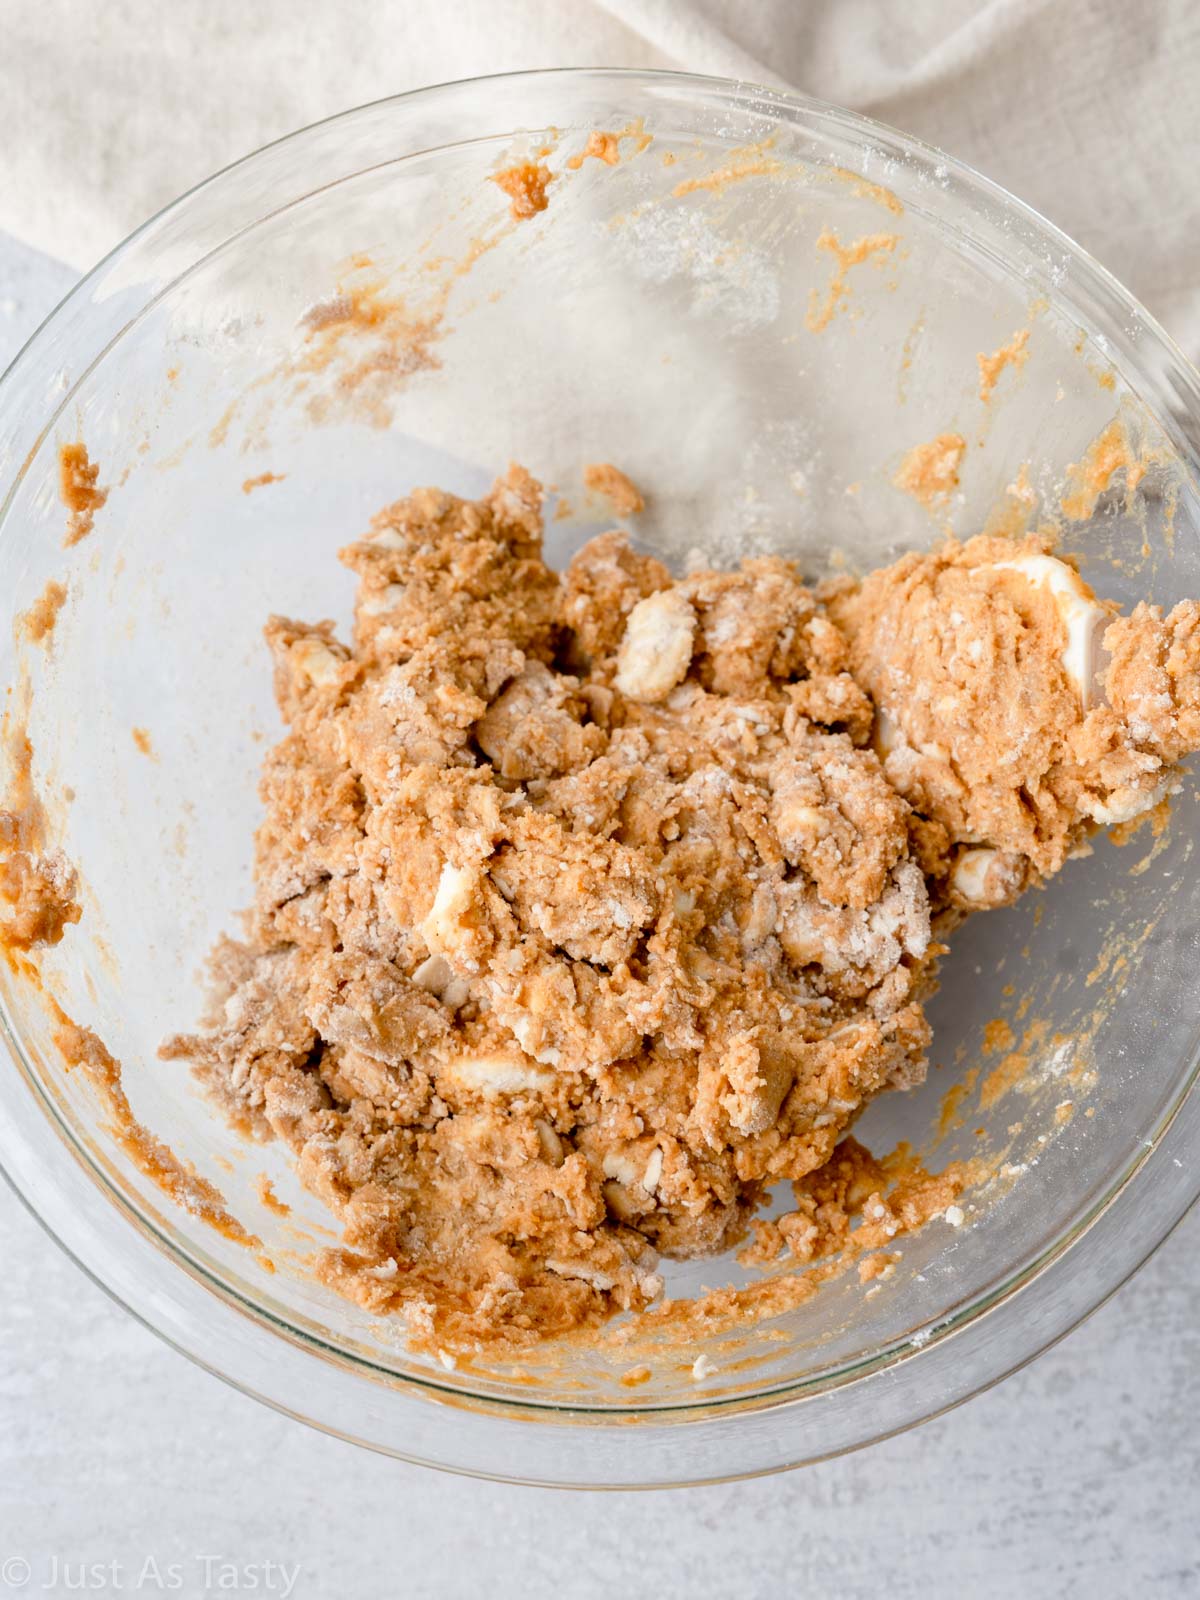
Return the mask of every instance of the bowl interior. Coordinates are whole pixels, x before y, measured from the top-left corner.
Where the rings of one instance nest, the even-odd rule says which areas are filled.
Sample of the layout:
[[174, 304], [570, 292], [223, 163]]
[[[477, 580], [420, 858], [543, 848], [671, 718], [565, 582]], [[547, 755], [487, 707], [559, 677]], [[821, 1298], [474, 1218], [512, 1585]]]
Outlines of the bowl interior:
[[[332, 1221], [294, 1178], [281, 1147], [240, 1143], [158, 1043], [199, 1016], [205, 954], [249, 899], [258, 766], [278, 727], [261, 627], [269, 611], [347, 623], [353, 583], [334, 555], [382, 505], [425, 483], [476, 495], [514, 458], [548, 485], [547, 549], [558, 563], [607, 522], [580, 482], [585, 461], [617, 462], [648, 494], [637, 540], [678, 566], [695, 550], [717, 566], [769, 551], [796, 557], [813, 577], [875, 565], [952, 529], [967, 536], [997, 512], [1059, 518], [1073, 463], [1116, 416], [1148, 470], [1133, 495], [1120, 474], [1087, 517], [1065, 522], [1063, 540], [1101, 594], [1169, 602], [1200, 591], [1197, 490], [1167, 407], [1127, 356], [1100, 337], [1044, 240], [922, 152], [868, 139], [859, 125], [770, 104], [705, 104], [666, 83], [653, 91], [597, 87], [523, 130], [509, 107], [430, 111], [422, 124], [347, 126], [342, 150], [306, 183], [302, 146], [288, 156], [287, 183], [250, 162], [194, 202], [217, 212], [235, 191], [242, 221], [207, 234], [183, 211], [156, 240], [155, 276], [109, 270], [104, 290], [124, 326], [87, 370], [72, 371], [2, 513], [0, 591], [18, 614], [55, 578], [70, 592], [49, 650], [4, 644], [4, 677], [28, 676], [36, 779], [83, 882], [84, 917], [42, 966], [64, 1009], [106, 1041], [139, 1119], [213, 1182], [264, 1250], [246, 1251], [163, 1198], [113, 1140], [85, 1076], [63, 1070], [42, 992], [5, 971], [2, 998], [30, 1077], [64, 1136], [178, 1256], [267, 1320], [375, 1373], [526, 1406], [647, 1412], [842, 1381], [983, 1307], [1084, 1227], [1145, 1157], [1186, 1089], [1196, 1049], [1200, 881], [1191, 864], [1198, 812], [1186, 790], [1161, 836], [1145, 828], [1120, 850], [1106, 841], [1012, 910], [979, 917], [956, 935], [933, 1008], [933, 1065], [923, 1089], [878, 1100], [855, 1132], [878, 1153], [907, 1139], [933, 1168], [959, 1157], [985, 1158], [992, 1175], [965, 1199], [969, 1228], [936, 1222], [899, 1244], [895, 1274], [867, 1287], [851, 1271], [782, 1319], [707, 1341], [714, 1374], [698, 1388], [691, 1371], [700, 1347], [652, 1347], [640, 1338], [446, 1370], [407, 1351], [400, 1331], [318, 1287], [305, 1261], [330, 1242]], [[82, 437], [111, 492], [88, 539], [65, 551], [55, 452]], [[959, 491], [930, 510], [893, 486], [906, 451], [947, 431], [968, 441]], [[515, 222], [492, 173], [532, 155], [556, 172], [544, 213]], [[727, 1259], [668, 1266], [670, 1294], [747, 1280], [751, 1270]], [[1025, 330], [1025, 354], [982, 400], [978, 360]], [[575, 157], [595, 127], [627, 131], [617, 164]], [[255, 1183], [266, 1172], [291, 1214], [266, 1209]], [[645, 1360], [653, 1377], [631, 1392], [620, 1375]]]

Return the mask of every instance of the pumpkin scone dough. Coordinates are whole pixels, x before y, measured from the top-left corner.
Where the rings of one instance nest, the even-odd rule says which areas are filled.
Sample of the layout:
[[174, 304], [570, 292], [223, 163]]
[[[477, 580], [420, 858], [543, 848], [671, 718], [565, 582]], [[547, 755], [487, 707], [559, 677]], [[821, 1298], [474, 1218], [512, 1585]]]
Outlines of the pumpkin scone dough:
[[372, 1310], [402, 1312], [414, 1334], [446, 1346], [546, 1338], [647, 1304], [661, 1289], [658, 1258], [715, 1254], [741, 1239], [769, 1185], [817, 1173], [865, 1105], [882, 1090], [920, 1082], [930, 1033], [921, 1007], [936, 954], [930, 911], [998, 902], [1055, 870], [1082, 832], [1154, 801], [1182, 751], [1200, 742], [1194, 610], [1119, 618], [1096, 601], [1107, 651], [1100, 689], [1072, 678], [1074, 640], [1055, 589], [1081, 580], [1038, 546], [976, 540], [897, 565], [818, 601], [790, 563], [773, 557], [679, 579], [613, 532], [591, 541], [560, 577], [542, 563], [541, 488], [516, 466], [477, 504], [427, 489], [385, 509], [341, 558], [359, 577], [353, 646], [339, 642], [331, 626], [273, 618], [267, 629], [286, 734], [265, 762], [251, 934], [217, 952], [218, 1005], [207, 1031], [170, 1040], [163, 1054], [186, 1058], [239, 1125], [290, 1146], [302, 1179], [340, 1218], [345, 1241], [324, 1259], [327, 1280]]
[[1095, 595], [1072, 564], [1052, 554], [1046, 541], [1033, 534], [1020, 540], [982, 536], [906, 557], [857, 584], [836, 584], [825, 595], [831, 614], [849, 640], [852, 671], [878, 707], [874, 739], [887, 779], [914, 809], [918, 850], [935, 902], [966, 911], [1008, 902], [1030, 883], [1049, 877], [1099, 827], [1130, 822], [1179, 787], [1178, 760], [1200, 745], [1200, 605], [1184, 600], [1165, 617], [1159, 608], [1140, 603], [1127, 617]]
[[221, 1012], [209, 1033], [170, 1041], [245, 1126], [288, 1142], [306, 1182], [342, 1219], [346, 1246], [326, 1263], [339, 1288], [447, 1339], [547, 1336], [645, 1303], [658, 1292], [657, 1257], [715, 1253], [741, 1238], [765, 1186], [821, 1167], [858, 1111], [882, 1088], [920, 1079], [928, 1033], [918, 998], [931, 953], [926, 886], [908, 848], [907, 809], [867, 746], [872, 708], [847, 671], [847, 644], [787, 562], [767, 559], [673, 583], [667, 569], [609, 533], [587, 545], [560, 580], [540, 561], [541, 489], [517, 467], [480, 504], [425, 490], [385, 510], [341, 558], [359, 574], [354, 648], [338, 643], [330, 627], [273, 619], [267, 630], [287, 734], [265, 763], [253, 937], [220, 949]]

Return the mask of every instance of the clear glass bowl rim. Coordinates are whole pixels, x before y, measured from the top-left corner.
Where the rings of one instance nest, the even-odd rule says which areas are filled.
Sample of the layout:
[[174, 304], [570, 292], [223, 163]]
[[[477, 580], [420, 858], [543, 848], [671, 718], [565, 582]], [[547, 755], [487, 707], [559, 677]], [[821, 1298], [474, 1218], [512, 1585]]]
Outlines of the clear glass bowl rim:
[[[686, 1409], [576, 1412], [463, 1399], [412, 1379], [382, 1384], [380, 1371], [315, 1344], [210, 1277], [121, 1196], [79, 1148], [66, 1142], [8, 1016], [0, 1010], [0, 1080], [15, 1114], [0, 1121], [0, 1170], [35, 1217], [88, 1275], [147, 1327], [209, 1371], [289, 1415], [387, 1454], [475, 1475], [550, 1485], [629, 1487], [718, 1481], [781, 1469], [834, 1455], [901, 1431], [993, 1385], [1059, 1339], [1131, 1277], [1200, 1195], [1200, 1096], [1192, 1090], [1200, 1065], [1196, 1058], [1154, 1140], [1122, 1172], [1103, 1201], [995, 1292], [963, 1307], [928, 1336], [901, 1342], [862, 1367], [801, 1392], [719, 1401]], [[803, 95], [701, 75], [633, 70], [552, 69], [451, 82], [360, 106], [275, 141], [199, 184], [150, 219], [87, 274], [33, 335], [0, 380], [0, 533], [26, 465], [88, 371], [153, 301], [266, 210], [233, 227], [210, 221], [213, 239], [185, 232], [190, 219], [264, 165], [372, 117], [409, 118], [465, 95], [513, 100], [529, 112], [511, 127], [543, 127], [555, 119], [536, 114], [537, 97], [586, 85], [648, 108], [657, 87], [748, 115], [826, 128], [869, 152], [883, 151], [939, 168], [959, 202], [979, 219], [995, 213], [1048, 260], [1067, 264], [1066, 282], [1038, 284], [1095, 336], [1193, 471], [1200, 460], [1200, 377], [1163, 329], [1105, 269], [1046, 219], [964, 164], [880, 123]], [[127, 283], [147, 284], [140, 305], [125, 297], [118, 317], [103, 307], [114, 271]], [[181, 233], [195, 253], [181, 268], [177, 251]], [[285, 199], [290, 206], [323, 185], [313, 182]], [[429, 147], [417, 143], [387, 160], [403, 161]], [[168, 273], [156, 278], [158, 256], [171, 257]], [[98, 1186], [112, 1204], [89, 1207]], [[57, 381], [62, 367], [77, 374], [67, 387]]]

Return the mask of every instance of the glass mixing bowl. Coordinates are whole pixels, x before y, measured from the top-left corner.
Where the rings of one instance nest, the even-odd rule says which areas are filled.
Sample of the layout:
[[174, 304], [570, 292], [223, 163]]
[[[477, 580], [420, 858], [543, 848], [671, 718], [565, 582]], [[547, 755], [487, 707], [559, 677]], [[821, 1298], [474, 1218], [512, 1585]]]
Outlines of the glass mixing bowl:
[[[85, 279], [29, 344], [0, 385], [0, 594], [14, 619], [56, 578], [70, 593], [49, 648], [4, 642], [3, 679], [28, 685], [35, 776], [55, 836], [82, 872], [83, 918], [31, 974], [3, 969], [2, 1164], [33, 1210], [94, 1278], [165, 1338], [228, 1381], [320, 1426], [394, 1454], [465, 1471], [547, 1483], [631, 1485], [716, 1479], [812, 1460], [889, 1434], [977, 1392], [1055, 1340], [1116, 1288], [1179, 1219], [1200, 1185], [1197, 1065], [1200, 878], [1191, 860], [1200, 813], [1186, 790], [1168, 829], [1072, 862], [1050, 889], [964, 926], [944, 964], [928, 1083], [878, 1100], [855, 1131], [876, 1151], [907, 1139], [931, 1165], [983, 1155], [993, 1175], [963, 1198], [964, 1226], [938, 1220], [898, 1243], [895, 1272], [867, 1287], [851, 1271], [775, 1322], [673, 1348], [599, 1342], [449, 1369], [406, 1351], [399, 1329], [326, 1292], [305, 1268], [331, 1221], [294, 1180], [280, 1147], [242, 1144], [158, 1043], [198, 1017], [204, 955], [249, 898], [257, 766], [277, 724], [260, 627], [269, 611], [347, 622], [352, 580], [334, 558], [378, 507], [427, 482], [475, 495], [515, 457], [553, 488], [548, 547], [558, 561], [605, 523], [579, 487], [582, 462], [615, 461], [649, 492], [640, 540], [677, 564], [696, 548], [717, 565], [771, 549], [798, 558], [811, 575], [874, 565], [952, 528], [977, 531], [998, 506], [1054, 513], [1091, 441], [1119, 416], [1145, 476], [1122, 472], [1064, 535], [1099, 590], [1124, 601], [1200, 595], [1198, 376], [1139, 305], [1067, 239], [986, 180], [898, 133], [797, 96], [677, 74], [552, 72], [449, 85], [366, 107], [277, 143], [199, 187], [142, 229]], [[114, 1052], [137, 1117], [216, 1186], [263, 1249], [247, 1250], [167, 1199], [128, 1155], [87, 1073], [63, 1067], [49, 994]], [[967, 441], [959, 488], [933, 514], [891, 481], [908, 449], [949, 429]], [[90, 536], [66, 550], [56, 449], [82, 437], [110, 491]], [[516, 222], [492, 173], [539, 150], [556, 174], [544, 213]], [[747, 1270], [727, 1259], [669, 1266], [670, 1293], [745, 1279]], [[985, 401], [976, 361], [1029, 333]], [[617, 164], [579, 155], [591, 130], [624, 131]], [[260, 1173], [292, 1209], [285, 1219], [261, 1202]], [[651, 1379], [632, 1389], [620, 1377], [644, 1360]]]

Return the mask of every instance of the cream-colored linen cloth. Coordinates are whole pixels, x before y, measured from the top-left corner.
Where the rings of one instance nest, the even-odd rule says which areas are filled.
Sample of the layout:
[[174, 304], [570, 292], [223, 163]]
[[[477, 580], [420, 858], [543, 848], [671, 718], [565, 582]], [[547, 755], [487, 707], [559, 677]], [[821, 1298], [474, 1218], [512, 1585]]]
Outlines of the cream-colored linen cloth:
[[1200, 355], [1200, 92], [1200, 6], [1193, 0], [549, 0], [107, 0], [0, 0], [0, 101], [7, 111], [0, 191], [0, 227], [74, 264], [85, 267], [158, 207], [218, 167], [297, 127], [348, 107], [428, 83], [504, 70], [563, 65], [669, 67], [789, 85], [901, 126], [965, 159], [1031, 203], [1090, 249], [1160, 317], [1194, 358]]

